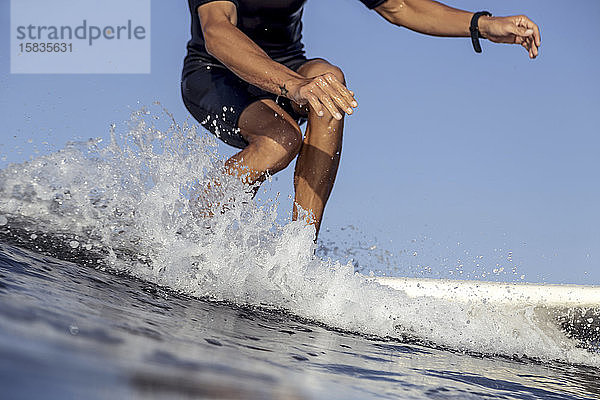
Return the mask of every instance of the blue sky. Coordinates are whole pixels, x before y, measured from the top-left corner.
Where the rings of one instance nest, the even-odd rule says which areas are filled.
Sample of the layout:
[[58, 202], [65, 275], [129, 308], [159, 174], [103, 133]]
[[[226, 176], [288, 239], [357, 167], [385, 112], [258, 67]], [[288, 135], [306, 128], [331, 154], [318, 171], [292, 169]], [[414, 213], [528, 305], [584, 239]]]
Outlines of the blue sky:
[[[426, 37], [389, 24], [355, 0], [307, 1], [304, 20], [304, 40], [309, 57], [324, 57], [342, 68], [359, 101], [359, 112], [347, 119], [344, 147], [339, 177], [325, 215], [323, 238], [334, 237], [341, 227], [352, 224], [375, 244], [397, 254], [401, 274], [426, 264], [444, 277], [462, 261], [466, 272], [480, 259], [489, 273], [495, 264], [517, 268], [517, 272], [490, 278], [511, 280], [525, 274], [525, 280], [600, 284], [600, 180], [599, 153], [600, 67], [600, 3], [594, 0], [563, 3], [536, 1], [455, 1], [447, 4], [470, 10], [487, 9], [495, 15], [526, 14], [540, 25], [542, 33], [541, 57], [531, 62], [522, 48], [483, 42], [483, 54], [474, 54], [469, 39], [447, 39]], [[182, 122], [188, 115], [180, 99], [179, 76], [189, 32], [187, 1], [152, 1], [151, 40], [151, 75], [11, 75], [9, 55], [9, 0], [0, 0], [0, 23], [5, 31], [0, 44], [0, 118], [3, 122], [0, 144], [0, 165], [28, 159], [45, 140], [56, 150], [73, 138], [107, 137], [111, 122], [123, 126], [131, 110], [158, 100]], [[270, 193], [291, 191], [291, 168], [267, 185]], [[233, 154], [233, 149], [221, 146], [223, 155]], [[289, 206], [287, 196], [282, 196], [282, 210]]]

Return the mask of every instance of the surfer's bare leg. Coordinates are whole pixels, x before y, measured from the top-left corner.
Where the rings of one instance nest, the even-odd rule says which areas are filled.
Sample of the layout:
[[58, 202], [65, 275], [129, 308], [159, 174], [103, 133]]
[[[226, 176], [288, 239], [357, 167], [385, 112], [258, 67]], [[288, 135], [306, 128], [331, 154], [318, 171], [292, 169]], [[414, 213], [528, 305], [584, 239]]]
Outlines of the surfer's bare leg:
[[242, 113], [239, 120], [240, 133], [250, 143], [247, 147], [230, 158], [225, 164], [228, 172], [242, 178], [245, 183], [252, 184], [262, 181], [267, 173], [273, 174], [287, 167], [292, 160], [296, 157], [302, 144], [302, 134], [300, 128], [293, 118], [272, 100], [268, 99], [263, 99], [250, 104]]
[[[320, 117], [311, 106], [308, 112], [308, 124], [300, 153], [296, 164], [294, 180], [295, 192], [295, 200], [293, 214], [293, 219], [298, 219], [298, 205], [309, 213], [308, 222], [314, 224], [318, 236], [325, 206], [333, 187], [337, 172], [341, 154], [343, 125], [343, 110], [341, 119], [337, 120], [329, 112]], [[345, 85], [345, 79], [342, 70], [322, 59], [314, 59], [302, 65], [297, 72], [307, 77], [314, 77], [329, 73], [333, 74], [338, 81]]]

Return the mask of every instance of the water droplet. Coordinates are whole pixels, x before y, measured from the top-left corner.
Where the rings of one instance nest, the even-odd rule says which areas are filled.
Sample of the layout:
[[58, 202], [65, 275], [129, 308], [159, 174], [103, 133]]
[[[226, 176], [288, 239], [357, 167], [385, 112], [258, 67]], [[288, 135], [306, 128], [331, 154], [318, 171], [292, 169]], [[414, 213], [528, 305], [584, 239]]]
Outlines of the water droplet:
[[33, 240], [37, 239], [38, 235], [36, 234], [32, 234], [31, 233], [30, 238]]
[[3, 215], [0, 215], [0, 226], [3, 226], [7, 224], [8, 223], [8, 219]]
[[69, 326], [69, 331], [71, 335], [77, 335], [79, 332], [79, 327], [73, 324]]
[[73, 240], [69, 242], [70, 247], [74, 249], [78, 247], [79, 246], [79, 242], [75, 240]]

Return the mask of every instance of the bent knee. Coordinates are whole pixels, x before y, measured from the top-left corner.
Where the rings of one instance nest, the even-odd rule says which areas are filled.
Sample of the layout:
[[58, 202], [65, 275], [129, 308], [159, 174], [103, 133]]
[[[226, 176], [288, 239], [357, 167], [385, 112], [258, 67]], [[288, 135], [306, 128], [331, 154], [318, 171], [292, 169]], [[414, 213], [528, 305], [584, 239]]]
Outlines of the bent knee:
[[275, 141], [284, 148], [287, 154], [293, 159], [299, 152], [302, 145], [302, 134], [301, 130], [297, 127], [291, 127], [279, 133], [276, 137]]
[[344, 84], [346, 83], [345, 78], [345, 76], [342, 70], [338, 67], [330, 64], [326, 72], [331, 74], [340, 82]]
[[317, 76], [327, 74], [331, 74], [341, 83], [345, 84], [345, 76], [341, 68], [335, 65], [334, 65], [323, 59], [316, 59], [307, 66], [307, 70], [303, 71], [305, 76], [311, 77], [312, 76]]

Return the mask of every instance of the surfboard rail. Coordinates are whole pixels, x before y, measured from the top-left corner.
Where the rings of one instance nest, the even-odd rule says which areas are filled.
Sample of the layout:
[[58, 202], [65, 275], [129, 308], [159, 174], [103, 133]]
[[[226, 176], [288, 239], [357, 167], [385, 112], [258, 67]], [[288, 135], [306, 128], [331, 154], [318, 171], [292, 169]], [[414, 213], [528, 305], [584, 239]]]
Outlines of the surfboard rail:
[[600, 286], [577, 285], [567, 284], [549, 284], [492, 282], [426, 278], [387, 277], [374, 277], [368, 278], [381, 285], [405, 292], [409, 297], [429, 296], [439, 298], [468, 302], [517, 303], [553, 307], [585, 307], [600, 308]]

